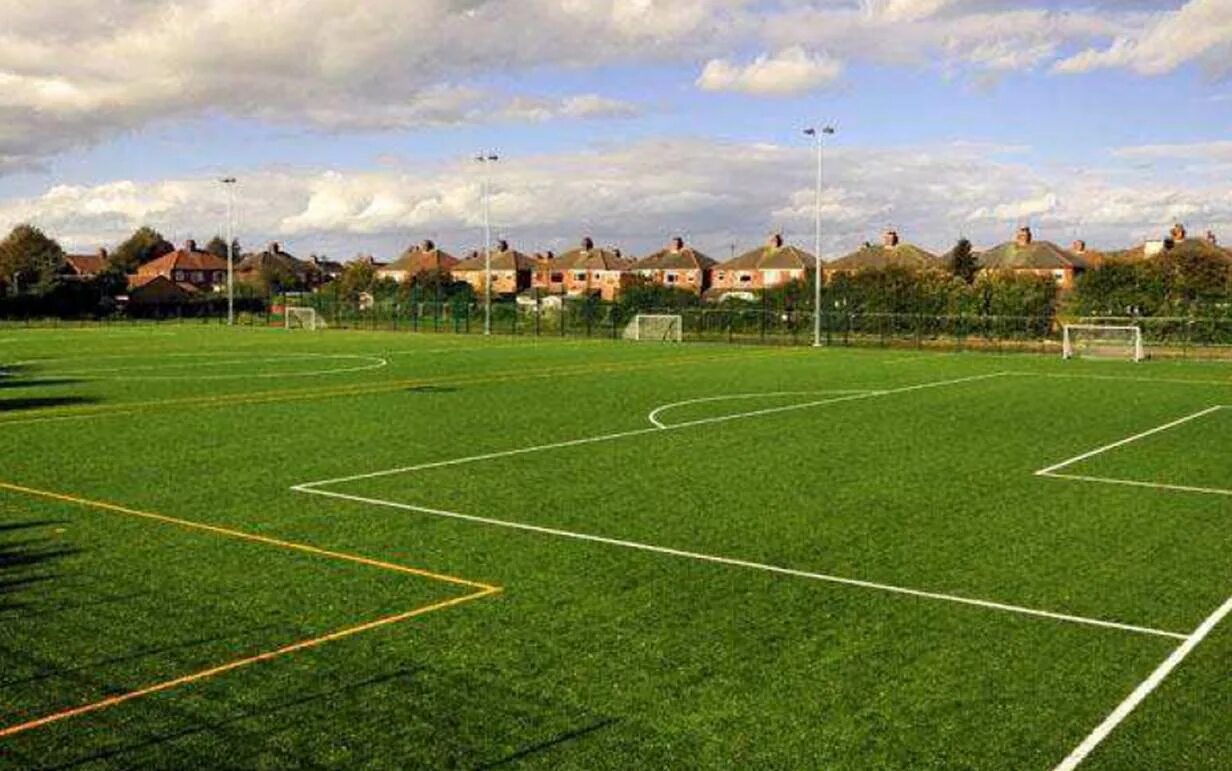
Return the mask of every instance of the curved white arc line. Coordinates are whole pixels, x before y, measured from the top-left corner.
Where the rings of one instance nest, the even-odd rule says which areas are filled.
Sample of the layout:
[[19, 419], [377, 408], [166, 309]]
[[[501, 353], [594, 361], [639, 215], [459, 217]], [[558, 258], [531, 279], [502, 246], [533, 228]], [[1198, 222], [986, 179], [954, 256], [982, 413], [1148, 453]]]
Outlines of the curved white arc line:
[[873, 393], [875, 389], [820, 389], [822, 390], [798, 391], [759, 392], [751, 393], [718, 395], [685, 400], [658, 406], [647, 415], [648, 422], [661, 429], [665, 429], [669, 426], [658, 420], [659, 415], [664, 412], [682, 406], [720, 401], [739, 400], [785, 396], [804, 396], [825, 394], [846, 395], [860, 395]]
[[[139, 366], [128, 368], [118, 368], [53, 372], [48, 374], [57, 377], [76, 377], [95, 380], [129, 381], [134, 380], [161, 381], [184, 380], [236, 380], [301, 377], [359, 372], [387, 367], [389, 362], [386, 358], [372, 355], [345, 354], [303, 353], [274, 357], [209, 361], [166, 366]], [[240, 373], [236, 374], [206, 375], [187, 374], [183, 375], [120, 375], [92, 376], [94, 372], [120, 372], [157, 369], [181, 369], [191, 367], [206, 367], [239, 364], [259, 364], [303, 360], [307, 359], [325, 359], [368, 362], [362, 365], [330, 369], [253, 374]], [[227, 354], [197, 354], [194, 356], [226, 355]]]

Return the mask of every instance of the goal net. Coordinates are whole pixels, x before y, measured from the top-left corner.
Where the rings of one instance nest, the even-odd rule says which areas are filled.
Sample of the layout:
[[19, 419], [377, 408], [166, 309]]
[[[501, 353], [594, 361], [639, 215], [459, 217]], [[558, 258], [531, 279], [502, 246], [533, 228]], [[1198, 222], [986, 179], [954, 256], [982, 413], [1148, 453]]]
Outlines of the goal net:
[[623, 336], [625, 340], [663, 342], [682, 342], [683, 318], [679, 315], [638, 314], [626, 327]]
[[1068, 324], [1064, 326], [1063, 349], [1064, 359], [1083, 357], [1129, 358], [1136, 362], [1144, 360], [1145, 356], [1141, 327], [1129, 325], [1122, 326], [1085, 324]]
[[298, 329], [317, 330], [326, 327], [314, 308], [306, 307], [286, 307], [284, 313], [285, 325], [286, 329]]

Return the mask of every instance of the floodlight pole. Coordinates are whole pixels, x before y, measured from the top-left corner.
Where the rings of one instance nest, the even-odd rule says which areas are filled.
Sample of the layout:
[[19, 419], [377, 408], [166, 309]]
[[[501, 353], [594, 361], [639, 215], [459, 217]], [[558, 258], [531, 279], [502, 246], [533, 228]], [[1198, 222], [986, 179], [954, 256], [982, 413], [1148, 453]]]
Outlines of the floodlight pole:
[[476, 156], [476, 161], [483, 165], [483, 173], [481, 183], [481, 192], [483, 200], [484, 233], [485, 251], [485, 305], [484, 336], [491, 335], [491, 303], [492, 285], [491, 262], [490, 194], [488, 165], [494, 163], [500, 159], [496, 153], [482, 153]]
[[228, 311], [227, 320], [228, 326], [232, 326], [234, 322], [234, 286], [233, 277], [234, 255], [233, 251], [234, 245], [234, 226], [233, 221], [234, 199], [234, 187], [237, 182], [236, 177], [225, 177], [219, 180], [225, 187], [227, 194], [227, 304]]
[[823, 158], [824, 136], [835, 135], [835, 127], [828, 125], [820, 127], [811, 127], [804, 129], [804, 135], [814, 138], [816, 150], [815, 230], [815, 245], [814, 334], [813, 347], [821, 347], [821, 314], [820, 310], [821, 300], [822, 271], [821, 248], [821, 217], [823, 186]]

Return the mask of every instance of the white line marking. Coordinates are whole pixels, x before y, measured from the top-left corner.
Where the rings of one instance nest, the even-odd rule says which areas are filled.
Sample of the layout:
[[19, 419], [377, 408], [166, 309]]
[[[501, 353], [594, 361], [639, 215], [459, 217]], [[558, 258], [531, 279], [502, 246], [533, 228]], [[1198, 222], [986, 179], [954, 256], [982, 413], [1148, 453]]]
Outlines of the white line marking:
[[842, 394], [851, 395], [872, 394], [876, 392], [871, 389], [824, 389], [808, 391], [786, 391], [734, 394], [720, 395], [690, 399], [667, 404], [657, 407], [647, 415], [647, 420], [657, 428], [664, 429], [669, 427], [657, 418], [661, 413], [678, 407], [696, 404], [734, 400], [746, 400], [758, 398], [769, 398], [783, 396], [800, 396], [824, 394]]
[[1205, 385], [1232, 386], [1232, 379], [1222, 380], [1205, 379], [1171, 378], [1079, 374], [1049, 373], [1025, 371], [1006, 371], [1007, 375], [1069, 379], [1140, 382], [1145, 383], [1163, 383], [1193, 385]]
[[1124, 721], [1145, 698], [1168, 677], [1171, 673], [1196, 647], [1232, 610], [1232, 596], [1227, 601], [1203, 621], [1193, 633], [1184, 638], [1184, 642], [1178, 647], [1098, 726], [1056, 767], [1056, 771], [1071, 771], [1079, 766], [1085, 759], [1119, 724]]
[[617, 439], [800, 409], [908, 392], [1000, 377], [1001, 372], [862, 393], [822, 400], [709, 418], [652, 428], [645, 428], [484, 454], [295, 485], [293, 491], [348, 501], [443, 517], [458, 520], [613, 546], [747, 569], [972, 606], [1086, 625], [1185, 640], [1184, 634], [1155, 628], [917, 589], [706, 554], [650, 544], [444, 510], [320, 489], [324, 487], [342, 483], [439, 468]]
[[375, 478], [524, 454], [608, 441], [667, 430], [676, 430], [701, 425], [725, 422], [745, 418], [805, 409], [832, 404], [933, 388], [1000, 377], [1003, 373], [994, 373], [926, 383], [898, 388], [857, 394], [707, 418], [669, 425], [662, 428], [655, 427], [635, 429], [509, 450], [497, 451], [471, 456], [389, 469], [300, 484], [290, 489], [304, 491], [310, 488], [322, 487], [347, 482]]
[[1037, 475], [1059, 479], [1145, 488], [1194, 493], [1228, 496], [1232, 496], [1232, 490], [1227, 489], [1202, 487], [1128, 480], [1115, 478], [1053, 473]]
[[1223, 409], [1223, 405], [1217, 405], [1140, 433], [1081, 454], [1035, 472], [1036, 476], [1048, 476], [1054, 472], [1073, 464], [1090, 458], [1111, 450], [1173, 428]]
[[301, 486], [290, 488], [299, 492], [471, 522], [608, 545], [731, 566], [928, 599], [937, 600], [1093, 626], [1185, 640], [1185, 634], [1148, 627], [1098, 619], [973, 598], [914, 589], [900, 586], [784, 567], [727, 557], [718, 556], [625, 540], [473, 515]]

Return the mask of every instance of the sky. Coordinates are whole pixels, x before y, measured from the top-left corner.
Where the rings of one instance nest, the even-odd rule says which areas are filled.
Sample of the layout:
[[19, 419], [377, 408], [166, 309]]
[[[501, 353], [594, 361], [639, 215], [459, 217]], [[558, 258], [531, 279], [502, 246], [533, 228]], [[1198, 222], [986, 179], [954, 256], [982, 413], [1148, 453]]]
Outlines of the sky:
[[[77, 252], [112, 246], [143, 224], [174, 240], [206, 240], [226, 227], [227, 195], [218, 178], [235, 176], [235, 232], [246, 247], [277, 241], [293, 254], [388, 259], [427, 237], [460, 256], [483, 244], [483, 179], [489, 181], [492, 234], [525, 252], [568, 249], [586, 235], [637, 256], [679, 237], [718, 260], [754, 247], [776, 232], [811, 251], [814, 237], [816, 150], [803, 128], [827, 125], [821, 202], [823, 254], [832, 260], [895, 228], [903, 239], [941, 253], [962, 236], [989, 247], [1028, 224], [1040, 239], [1118, 249], [1162, 236], [1175, 220], [1197, 233], [1214, 230], [1232, 244], [1232, 0], [365, 0], [0, 0], [0, 229], [30, 221]], [[499, 155], [495, 164], [476, 163], [480, 152]]]

